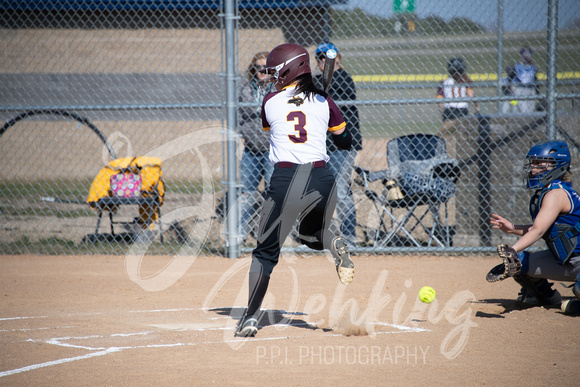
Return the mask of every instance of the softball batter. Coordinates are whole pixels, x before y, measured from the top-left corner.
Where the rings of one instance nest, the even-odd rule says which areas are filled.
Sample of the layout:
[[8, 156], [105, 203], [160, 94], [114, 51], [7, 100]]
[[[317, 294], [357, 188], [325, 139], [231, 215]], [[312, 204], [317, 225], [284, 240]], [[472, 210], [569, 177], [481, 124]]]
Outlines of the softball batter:
[[328, 229], [336, 204], [335, 179], [326, 165], [329, 158], [326, 152], [326, 132], [331, 131], [334, 142], [340, 149], [350, 149], [352, 137], [345, 128], [345, 122], [337, 106], [329, 96], [315, 86], [311, 74], [309, 53], [302, 46], [294, 44], [282, 44], [271, 51], [267, 58], [266, 66], [262, 71], [271, 75], [276, 91], [265, 96], [262, 105], [262, 127], [270, 132], [270, 162], [275, 166], [266, 198], [262, 206], [257, 247], [253, 252], [249, 276], [249, 289], [248, 310], [237, 326], [235, 336], [252, 337], [256, 335], [260, 318], [260, 307], [267, 290], [271, 273], [278, 262], [281, 247], [295, 222], [299, 218], [299, 242], [315, 250], [329, 249], [334, 258], [339, 278], [344, 285], [350, 283], [354, 275], [354, 268], [346, 241], [342, 238], [333, 236]]

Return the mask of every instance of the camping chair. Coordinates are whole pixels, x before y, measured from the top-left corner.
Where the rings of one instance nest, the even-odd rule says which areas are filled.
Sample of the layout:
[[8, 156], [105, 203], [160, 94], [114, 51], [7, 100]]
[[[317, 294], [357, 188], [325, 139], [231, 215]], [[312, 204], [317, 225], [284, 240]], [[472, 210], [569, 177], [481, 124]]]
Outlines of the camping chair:
[[[98, 173], [91, 185], [87, 201], [89, 206], [97, 210], [98, 217], [93, 240], [97, 242], [103, 212], [108, 210], [112, 237], [115, 241], [114, 224], [122, 224], [130, 226], [136, 234], [146, 230], [151, 230], [154, 223], [158, 223], [161, 243], [163, 243], [163, 234], [161, 218], [161, 208], [165, 193], [161, 167], [161, 159], [153, 157], [129, 157], [113, 160]], [[124, 205], [135, 205], [139, 207], [139, 216], [131, 222], [117, 222], [112, 219], [119, 207]], [[136, 235], [131, 235], [132, 240]]]
[[[398, 246], [424, 246], [414, 230], [424, 231], [428, 237], [426, 246], [434, 245], [441, 247], [451, 246], [453, 232], [449, 225], [447, 203], [457, 190], [455, 184], [460, 174], [457, 160], [453, 159], [447, 154], [445, 141], [439, 136], [427, 134], [413, 134], [395, 138], [387, 143], [387, 155], [388, 169], [373, 172], [358, 167], [354, 168], [357, 175], [354, 181], [364, 189], [365, 196], [371, 200], [379, 218], [377, 229], [365, 233], [372, 236], [372, 242], [375, 247]], [[382, 193], [376, 193], [369, 184], [379, 180], [382, 184]], [[445, 210], [443, 223], [440, 218], [440, 207], [443, 203]], [[395, 209], [402, 210], [403, 214], [398, 216], [394, 214]], [[427, 215], [431, 215], [431, 227], [427, 222]]]

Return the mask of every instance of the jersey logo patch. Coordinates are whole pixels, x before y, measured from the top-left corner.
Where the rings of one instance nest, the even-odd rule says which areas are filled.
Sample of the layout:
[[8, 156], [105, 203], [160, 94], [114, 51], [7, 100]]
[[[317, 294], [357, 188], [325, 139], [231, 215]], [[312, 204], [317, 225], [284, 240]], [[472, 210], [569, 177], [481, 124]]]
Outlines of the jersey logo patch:
[[298, 107], [304, 103], [304, 100], [300, 97], [293, 97], [286, 102], [289, 104], [294, 104]]

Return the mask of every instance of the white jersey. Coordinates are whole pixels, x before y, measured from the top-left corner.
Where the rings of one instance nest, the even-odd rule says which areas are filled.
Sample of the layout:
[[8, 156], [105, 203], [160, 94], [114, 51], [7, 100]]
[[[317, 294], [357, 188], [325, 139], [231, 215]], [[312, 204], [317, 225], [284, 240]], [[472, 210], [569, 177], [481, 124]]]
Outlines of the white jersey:
[[270, 130], [270, 163], [275, 164], [282, 161], [297, 164], [304, 164], [321, 160], [326, 161], [330, 160], [326, 150], [326, 131], [336, 131], [345, 127], [345, 122], [338, 107], [330, 97], [325, 98], [319, 95], [314, 95], [309, 99], [305, 99], [303, 94], [294, 95], [296, 87], [290, 86], [278, 92], [270, 93], [264, 98], [262, 106], [262, 123], [264, 130]]
[[[451, 77], [444, 80], [438, 90], [437, 94], [439, 98], [467, 98], [467, 91], [469, 88], [468, 84], [464, 83], [458, 83]], [[445, 102], [444, 105], [445, 108], [467, 108], [469, 103], [465, 102]]]

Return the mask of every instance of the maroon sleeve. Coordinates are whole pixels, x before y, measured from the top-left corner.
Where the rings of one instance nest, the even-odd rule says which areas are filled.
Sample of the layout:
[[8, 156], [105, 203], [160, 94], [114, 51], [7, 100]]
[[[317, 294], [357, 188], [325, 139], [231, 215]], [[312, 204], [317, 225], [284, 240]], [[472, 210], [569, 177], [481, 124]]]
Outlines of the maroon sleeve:
[[262, 124], [262, 128], [265, 130], [269, 130], [270, 126], [270, 124], [267, 120], [265, 110], [265, 106], [268, 100], [272, 98], [276, 93], [275, 92], [271, 92], [271, 93], [266, 94], [262, 102], [261, 115]]
[[442, 85], [442, 81], [441, 83], [437, 90], [437, 96], [440, 97], [444, 97], [443, 87]]
[[338, 107], [332, 99], [331, 97], [327, 97], [327, 101], [329, 106], [330, 120], [329, 118], [328, 130], [332, 132], [339, 130], [345, 127], [346, 125], [345, 121]]

